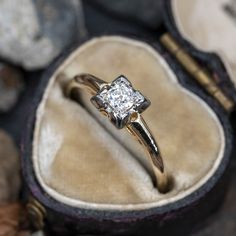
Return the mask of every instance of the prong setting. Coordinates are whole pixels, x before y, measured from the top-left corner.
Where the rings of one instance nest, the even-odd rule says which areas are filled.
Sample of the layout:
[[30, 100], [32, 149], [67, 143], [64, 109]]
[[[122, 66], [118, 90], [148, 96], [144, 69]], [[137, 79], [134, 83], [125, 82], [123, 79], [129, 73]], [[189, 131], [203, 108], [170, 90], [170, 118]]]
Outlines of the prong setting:
[[124, 127], [127, 123], [132, 113], [136, 112], [140, 113], [144, 111], [150, 104], [149, 100], [143, 96], [141, 92], [133, 88], [131, 82], [124, 76], [122, 75], [117, 78], [111, 83], [103, 87], [96, 95], [91, 98], [91, 101], [95, 106], [99, 110], [107, 113], [111, 121], [116, 127], [120, 129]]

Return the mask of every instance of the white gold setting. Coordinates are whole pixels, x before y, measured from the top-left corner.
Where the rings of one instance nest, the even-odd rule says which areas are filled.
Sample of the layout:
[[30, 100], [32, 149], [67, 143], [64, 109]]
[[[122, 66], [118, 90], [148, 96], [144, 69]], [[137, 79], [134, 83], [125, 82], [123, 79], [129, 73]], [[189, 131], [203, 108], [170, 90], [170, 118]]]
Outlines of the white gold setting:
[[146, 109], [150, 105], [150, 101], [146, 98], [138, 91], [133, 88], [131, 82], [124, 76], [122, 75], [117, 78], [111, 83], [103, 87], [96, 95], [91, 98], [92, 103], [101, 111], [102, 111], [108, 115], [113, 123], [118, 128], [123, 128], [127, 122], [131, 114], [138, 112], [140, 113]]

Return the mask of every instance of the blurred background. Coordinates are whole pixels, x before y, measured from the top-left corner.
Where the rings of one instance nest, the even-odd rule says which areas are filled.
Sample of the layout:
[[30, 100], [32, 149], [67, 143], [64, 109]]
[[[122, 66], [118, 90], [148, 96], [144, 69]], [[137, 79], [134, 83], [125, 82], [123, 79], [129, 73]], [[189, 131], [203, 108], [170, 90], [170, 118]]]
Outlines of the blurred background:
[[[155, 38], [156, 40], [166, 30], [163, 21], [161, 0], [155, 0], [49, 0], [0, 0], [0, 7], [0, 235], [31, 235], [27, 228], [27, 219], [25, 219], [24, 210], [20, 202], [22, 182], [20, 176], [20, 168], [19, 157], [20, 141], [27, 123], [28, 111], [43, 72], [47, 69], [54, 59], [74, 45], [92, 36], [106, 34], [124, 34]], [[231, 236], [236, 235], [236, 206], [235, 202], [236, 196], [236, 160], [231, 164], [232, 180], [223, 206], [205, 222], [202, 222], [201, 229], [193, 235], [200, 236], [206, 236], [210, 235], [219, 236]], [[18, 222], [22, 220], [26, 222], [22, 230], [18, 228]]]

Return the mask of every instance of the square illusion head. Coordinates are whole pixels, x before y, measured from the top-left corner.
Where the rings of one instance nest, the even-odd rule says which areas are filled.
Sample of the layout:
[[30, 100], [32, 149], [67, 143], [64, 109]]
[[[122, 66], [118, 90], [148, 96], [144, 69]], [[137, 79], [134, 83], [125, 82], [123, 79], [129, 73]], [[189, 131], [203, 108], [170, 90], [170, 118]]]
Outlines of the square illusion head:
[[105, 86], [91, 99], [92, 103], [101, 111], [105, 112], [110, 118], [113, 124], [118, 128], [123, 128], [128, 121], [131, 114], [137, 112], [141, 113], [143, 111], [150, 105], [150, 101], [145, 98], [141, 93], [133, 88], [129, 80], [124, 76], [120, 76], [115, 79], [112, 83]]

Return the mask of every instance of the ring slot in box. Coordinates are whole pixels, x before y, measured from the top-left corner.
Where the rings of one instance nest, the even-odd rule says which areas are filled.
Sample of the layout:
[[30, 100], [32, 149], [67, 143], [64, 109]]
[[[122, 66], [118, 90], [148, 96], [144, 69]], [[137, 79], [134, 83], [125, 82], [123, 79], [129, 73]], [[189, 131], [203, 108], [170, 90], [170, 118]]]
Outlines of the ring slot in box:
[[[226, 177], [225, 173], [231, 151], [232, 141], [230, 124], [226, 112], [213, 98], [194, 86], [185, 82], [191, 79], [174, 58], [168, 54], [160, 44], [147, 42], [136, 39], [119, 36], [105, 36], [91, 39], [81, 44], [68, 55], [61, 59], [44, 74], [36, 96], [23, 142], [22, 157], [24, 175], [31, 194], [43, 213], [39, 216], [40, 226], [46, 221], [49, 228], [58, 235], [66, 232], [112, 234], [135, 234], [169, 233], [174, 232], [179, 235], [187, 232], [216, 206], [224, 195]], [[101, 116], [89, 102], [88, 95], [81, 93], [80, 105], [64, 96], [63, 88], [65, 83], [79, 73], [91, 73], [109, 82], [121, 74], [125, 74], [137, 89], [150, 98], [152, 105], [145, 113], [144, 117], [157, 140], [161, 149], [167, 172], [171, 174], [173, 181], [171, 190], [165, 194], [160, 194], [153, 184], [149, 163], [141, 147], [125, 132], [117, 130], [106, 118]]]

